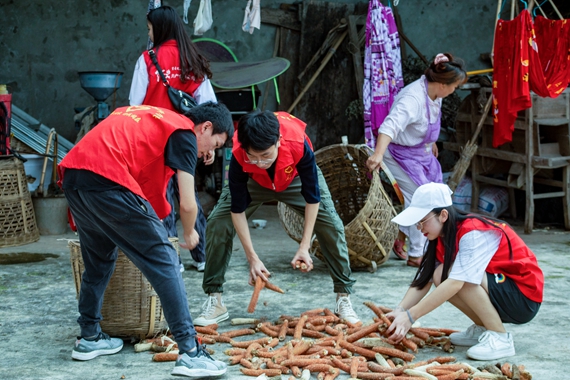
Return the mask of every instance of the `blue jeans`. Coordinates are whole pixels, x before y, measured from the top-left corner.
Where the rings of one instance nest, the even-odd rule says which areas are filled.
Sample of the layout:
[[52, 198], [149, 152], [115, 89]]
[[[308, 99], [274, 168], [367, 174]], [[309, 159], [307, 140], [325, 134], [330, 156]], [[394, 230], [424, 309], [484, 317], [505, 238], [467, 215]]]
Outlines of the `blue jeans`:
[[[200, 238], [199, 243], [196, 247], [190, 250], [190, 254], [195, 262], [204, 262], [206, 258], [205, 250], [206, 226], [207, 221], [203, 211], [203, 209], [199, 200], [197, 189], [195, 189], [196, 202], [198, 207], [198, 211], [194, 227]], [[166, 197], [172, 208], [170, 214], [165, 218], [163, 220], [164, 225], [170, 237], [177, 237], [178, 235], [176, 224], [175, 202], [179, 202], [179, 191], [177, 179], [177, 175], [175, 173], [170, 180], [169, 184], [168, 184]]]
[[184, 283], [180, 272], [177, 252], [169, 241], [166, 230], [149, 202], [130, 192], [113, 190], [99, 192], [67, 189], [65, 194], [76, 225], [81, 244], [81, 252], [85, 267], [81, 283], [78, 306], [80, 316], [78, 320], [83, 338], [97, 335], [102, 330], [99, 323], [102, 319], [101, 311], [104, 293], [114, 270], [117, 257], [118, 246], [146, 277], [160, 298], [166, 320], [182, 353], [194, 349], [196, 333], [190, 313]]

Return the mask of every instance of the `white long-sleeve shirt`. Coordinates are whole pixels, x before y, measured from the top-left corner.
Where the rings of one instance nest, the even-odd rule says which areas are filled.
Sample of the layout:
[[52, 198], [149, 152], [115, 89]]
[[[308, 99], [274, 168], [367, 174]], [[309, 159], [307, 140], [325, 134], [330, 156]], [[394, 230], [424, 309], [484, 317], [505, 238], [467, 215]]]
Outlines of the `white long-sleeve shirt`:
[[[141, 105], [145, 98], [149, 82], [148, 77], [148, 72], [144, 57], [142, 54], [137, 61], [135, 67], [129, 95], [129, 101], [130, 105]], [[194, 93], [193, 96], [196, 100], [198, 104], [204, 103], [209, 101], [218, 102], [210, 81], [207, 76]]]
[[[425, 83], [425, 76], [423, 76], [402, 89], [396, 97], [388, 115], [377, 132], [387, 135], [392, 138], [392, 142], [405, 146], [414, 146], [422, 142], [427, 132], [428, 122], [426, 108], [426, 101], [427, 91]], [[429, 108], [429, 123], [436, 123], [441, 111], [442, 99], [438, 97], [435, 101], [430, 99], [428, 100]]]

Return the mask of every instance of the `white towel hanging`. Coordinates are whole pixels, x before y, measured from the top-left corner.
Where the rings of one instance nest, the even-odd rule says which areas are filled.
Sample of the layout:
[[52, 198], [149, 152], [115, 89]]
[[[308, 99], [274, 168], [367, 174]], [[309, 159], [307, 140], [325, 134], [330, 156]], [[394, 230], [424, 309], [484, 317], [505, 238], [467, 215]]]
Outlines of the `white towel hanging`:
[[183, 9], [183, 22], [186, 24], [188, 24], [188, 11], [190, 7], [191, 3], [191, 0], [184, 0]]
[[245, 9], [245, 13], [243, 22], [242, 26], [242, 30], [251, 34], [252, 34], [255, 28], [260, 29], [261, 20], [260, 11], [260, 0], [248, 0], [248, 2]]
[[201, 0], [199, 9], [195, 20], [194, 21], [194, 35], [202, 35], [208, 30], [209, 30], [213, 22], [211, 4], [211, 0]]

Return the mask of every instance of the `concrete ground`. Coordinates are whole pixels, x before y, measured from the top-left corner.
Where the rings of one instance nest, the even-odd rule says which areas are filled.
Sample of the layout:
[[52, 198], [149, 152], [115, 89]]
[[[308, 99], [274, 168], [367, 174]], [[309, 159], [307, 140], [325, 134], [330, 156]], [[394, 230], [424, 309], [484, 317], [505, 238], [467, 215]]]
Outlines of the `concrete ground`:
[[[132, 343], [126, 342], [122, 351], [116, 355], [100, 357], [88, 362], [73, 361], [70, 356], [73, 343], [78, 330], [75, 291], [66, 239], [74, 239], [74, 234], [70, 232], [64, 235], [42, 236], [39, 242], [17, 247], [0, 248], [0, 356], [0, 379], [172, 379], [170, 372], [174, 363], [154, 363], [149, 353], [135, 353]], [[255, 314], [251, 315], [245, 312], [253, 289], [247, 285], [248, 266], [239, 241], [234, 247], [234, 256], [228, 272], [224, 298], [229, 310], [230, 318], [252, 316], [273, 321], [283, 314], [297, 315], [306, 310], [321, 307], [335, 308], [331, 281], [324, 264], [317, 259], [314, 270], [309, 275], [292, 270], [289, 263], [298, 245], [287, 236], [280, 223], [275, 206], [263, 206], [254, 217], [269, 220], [266, 229], [251, 230], [257, 252], [273, 275], [272, 281], [286, 291], [284, 295], [266, 291], [262, 291]], [[537, 230], [531, 235], [521, 235], [537, 256], [546, 278], [544, 303], [537, 317], [527, 325], [507, 325], [507, 329], [514, 334], [517, 357], [507, 359], [510, 363], [524, 364], [534, 379], [567, 379], [566, 366], [570, 343], [570, 304], [569, 255], [570, 236], [566, 231], [552, 230]], [[363, 321], [370, 322], [374, 314], [362, 303], [368, 301], [394, 308], [404, 294], [415, 272], [402, 261], [391, 258], [374, 273], [358, 272], [353, 275], [357, 280], [352, 297], [354, 308]], [[446, 304], [420, 320], [422, 326], [464, 329], [470, 325], [470, 321], [451, 305]], [[187, 269], [183, 274], [192, 314], [196, 317], [205, 298], [201, 288], [202, 274], [193, 269], [189, 252], [181, 252]], [[1, 264], [15, 255], [29, 252], [34, 259], [43, 254], [53, 255], [43, 261], [8, 265]], [[223, 379], [252, 379], [241, 374], [237, 366], [231, 366]], [[482, 363], [465, 359], [466, 348], [457, 347], [453, 355], [459, 360], [476, 366]], [[424, 348], [416, 356], [417, 360], [437, 356], [442, 352], [432, 348]], [[217, 359], [225, 360], [224, 350], [229, 346], [225, 344], [211, 345]], [[228, 322], [222, 322], [219, 331], [232, 329]], [[342, 374], [338, 379], [348, 379], [348, 374]]]

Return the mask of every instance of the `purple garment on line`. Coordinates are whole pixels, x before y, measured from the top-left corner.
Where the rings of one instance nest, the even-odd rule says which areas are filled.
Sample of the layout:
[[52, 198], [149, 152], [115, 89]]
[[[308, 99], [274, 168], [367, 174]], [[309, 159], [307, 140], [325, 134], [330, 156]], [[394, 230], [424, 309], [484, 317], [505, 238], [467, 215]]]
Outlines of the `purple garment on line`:
[[364, 112], [365, 142], [374, 150], [379, 127], [387, 116], [396, 96], [403, 86], [403, 80], [399, 36], [391, 8], [383, 6], [379, 0], [370, 0], [366, 26], [366, 32], [364, 66], [363, 100]]
[[422, 142], [414, 146], [405, 146], [396, 144], [392, 142], [388, 146], [389, 151], [394, 159], [400, 166], [418, 186], [431, 182], [442, 183], [442, 173], [441, 166], [439, 162], [432, 152], [432, 144], [436, 142], [439, 136], [441, 121], [441, 109], [437, 119], [434, 123], [430, 123], [428, 87], [428, 81], [424, 78], [425, 82], [426, 93], [427, 129], [426, 134]]

